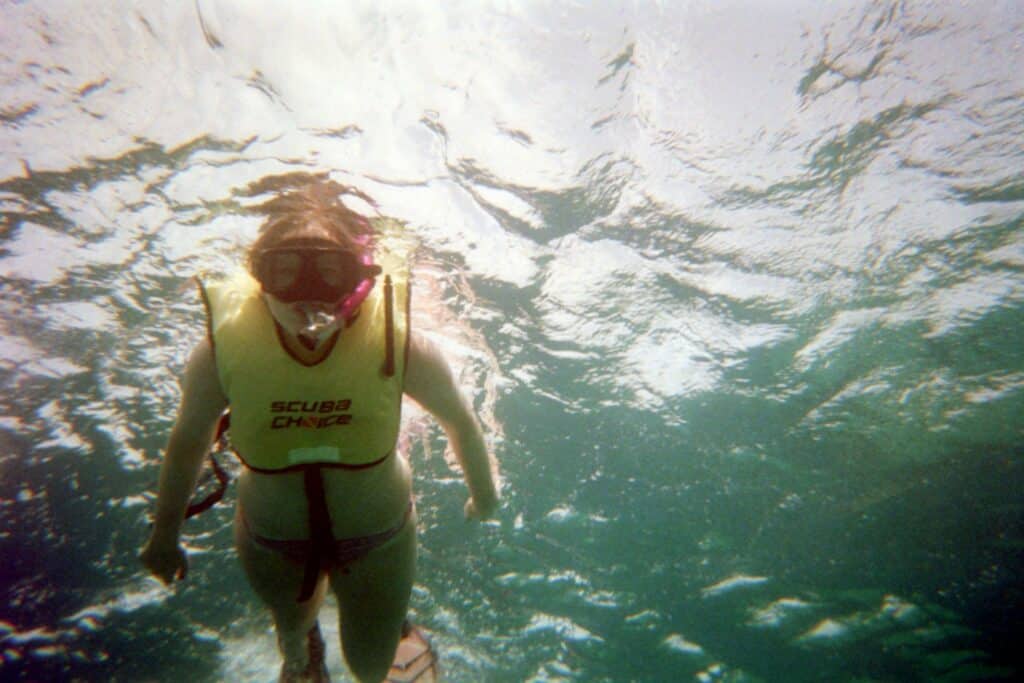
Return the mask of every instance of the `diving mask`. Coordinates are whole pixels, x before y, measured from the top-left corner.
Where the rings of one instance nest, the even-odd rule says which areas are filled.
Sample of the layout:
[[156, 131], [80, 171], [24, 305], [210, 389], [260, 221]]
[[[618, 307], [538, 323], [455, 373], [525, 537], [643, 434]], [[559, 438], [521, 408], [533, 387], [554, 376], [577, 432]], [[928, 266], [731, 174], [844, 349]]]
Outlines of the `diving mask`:
[[265, 292], [284, 304], [289, 304], [304, 320], [304, 333], [314, 336], [330, 327], [336, 319], [349, 320], [369, 294], [381, 269], [373, 263], [372, 250], [367, 247], [359, 256], [333, 242], [317, 240], [290, 242], [263, 250], [258, 255], [254, 274]]

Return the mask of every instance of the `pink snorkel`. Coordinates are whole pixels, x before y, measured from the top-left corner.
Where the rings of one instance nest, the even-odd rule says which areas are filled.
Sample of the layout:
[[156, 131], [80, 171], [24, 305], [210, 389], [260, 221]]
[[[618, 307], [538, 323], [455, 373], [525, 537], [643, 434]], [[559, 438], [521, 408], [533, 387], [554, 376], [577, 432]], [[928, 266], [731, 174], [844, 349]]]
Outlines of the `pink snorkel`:
[[[344, 321], [348, 322], [359, 307], [367, 297], [375, 284], [376, 275], [380, 273], [381, 269], [374, 265], [371, 235], [365, 234], [356, 239], [364, 249], [359, 261], [364, 268], [366, 275], [349, 295], [340, 302], [335, 310], [335, 315]], [[365, 226], [369, 234], [371, 226], [364, 220]]]

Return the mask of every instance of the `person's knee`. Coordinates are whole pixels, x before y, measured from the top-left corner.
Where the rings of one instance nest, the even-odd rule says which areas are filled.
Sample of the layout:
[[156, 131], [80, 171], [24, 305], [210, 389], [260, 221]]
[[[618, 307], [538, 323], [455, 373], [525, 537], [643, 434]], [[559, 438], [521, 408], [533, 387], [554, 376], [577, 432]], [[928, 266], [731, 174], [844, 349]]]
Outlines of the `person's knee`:
[[351, 634], [347, 642], [342, 633], [342, 648], [346, 663], [352, 673], [360, 683], [378, 683], [385, 680], [397, 649], [400, 636], [399, 632], [391, 633], [383, 633], [378, 630], [372, 637], [368, 629], [355, 638]]
[[346, 652], [346, 662], [351, 672], [359, 683], [379, 683], [385, 680], [391, 665], [392, 657], [375, 656], [371, 657], [365, 656], [354, 656]]

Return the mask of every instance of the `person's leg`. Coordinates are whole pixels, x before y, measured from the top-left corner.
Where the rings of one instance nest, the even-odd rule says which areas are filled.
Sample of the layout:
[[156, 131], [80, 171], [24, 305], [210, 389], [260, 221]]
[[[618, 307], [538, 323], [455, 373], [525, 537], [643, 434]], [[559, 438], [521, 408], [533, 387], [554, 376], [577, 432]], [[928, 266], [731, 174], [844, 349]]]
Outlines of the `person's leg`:
[[406, 616], [415, 573], [416, 555], [416, 514], [412, 512], [401, 532], [385, 544], [345, 568], [330, 572], [330, 582], [338, 600], [342, 651], [350, 670], [360, 683], [378, 683], [384, 679], [393, 660], [401, 634], [402, 624]]
[[322, 579], [310, 599], [302, 604], [297, 601], [304, 573], [304, 567], [276, 552], [260, 546], [254, 542], [245, 527], [239, 507], [235, 517], [235, 541], [237, 550], [247, 577], [254, 590], [271, 611], [274, 619], [279, 645], [284, 661], [284, 672], [303, 672], [308, 664], [308, 636], [315, 623], [326, 591], [327, 581]]

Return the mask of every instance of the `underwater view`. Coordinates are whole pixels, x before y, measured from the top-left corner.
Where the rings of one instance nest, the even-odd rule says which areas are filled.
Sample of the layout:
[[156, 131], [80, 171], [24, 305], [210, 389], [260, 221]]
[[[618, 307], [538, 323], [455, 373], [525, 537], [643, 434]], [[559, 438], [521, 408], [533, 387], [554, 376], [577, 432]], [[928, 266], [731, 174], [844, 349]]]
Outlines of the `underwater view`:
[[[184, 523], [188, 577], [167, 588], [138, 561], [153, 519], [160, 465], [181, 397], [181, 371], [207, 325], [194, 277], [238, 269], [260, 228], [244, 188], [275, 173], [324, 173], [373, 197], [393, 223], [412, 272], [412, 327], [440, 348], [479, 415], [502, 478], [502, 505], [491, 521], [465, 519], [467, 490], [442, 430], [408, 399], [399, 444], [412, 468], [420, 548], [409, 616], [430, 635], [447, 683], [1012, 681], [1024, 675], [1024, 72], [1024, 3], [894, 1], [391, 1], [151, 0], [93, 3], [0, 1], [0, 681], [274, 682], [282, 665], [270, 616], [248, 584], [233, 545], [234, 484], [211, 510]], [[329, 597], [320, 617], [332, 681], [355, 681], [341, 660], [337, 604]], [[197, 497], [217, 488], [213, 472], [203, 471]], [[242, 467], [227, 451], [218, 460], [236, 478]]]

